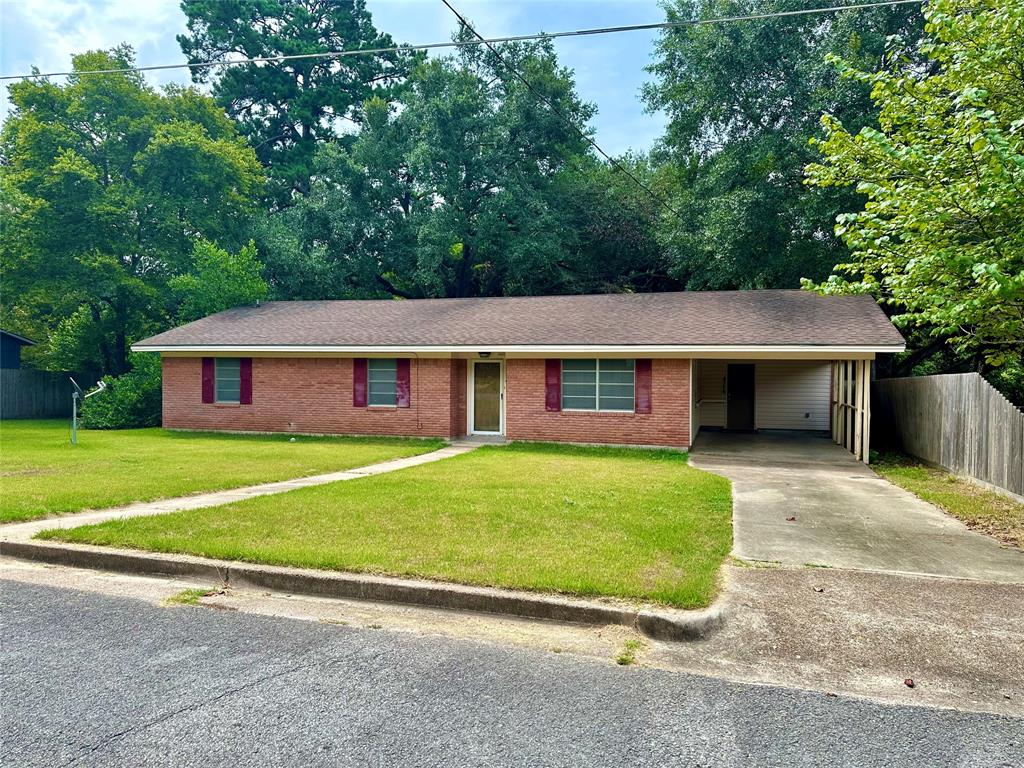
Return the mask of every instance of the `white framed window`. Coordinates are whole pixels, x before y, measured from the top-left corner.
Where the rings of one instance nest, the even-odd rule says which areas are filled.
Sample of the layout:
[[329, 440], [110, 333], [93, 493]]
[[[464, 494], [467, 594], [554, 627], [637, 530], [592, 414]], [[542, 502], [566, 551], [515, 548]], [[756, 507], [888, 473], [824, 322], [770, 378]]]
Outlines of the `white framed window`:
[[397, 359], [385, 359], [371, 358], [368, 360], [367, 371], [368, 397], [367, 402], [368, 406], [397, 406]]
[[615, 359], [567, 359], [562, 361], [561, 372], [561, 406], [563, 410], [586, 410], [632, 412], [635, 406], [635, 361]]
[[215, 361], [215, 401], [219, 403], [239, 403], [241, 386], [240, 375], [240, 358], [223, 358], [217, 357]]

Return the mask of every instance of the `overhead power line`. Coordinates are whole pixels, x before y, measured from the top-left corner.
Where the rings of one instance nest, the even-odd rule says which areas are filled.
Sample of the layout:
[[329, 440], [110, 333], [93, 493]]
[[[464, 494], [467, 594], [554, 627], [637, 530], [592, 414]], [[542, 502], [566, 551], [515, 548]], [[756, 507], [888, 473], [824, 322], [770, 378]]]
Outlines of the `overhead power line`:
[[99, 75], [181, 69], [198, 70], [252, 63], [277, 63], [293, 61], [338, 58], [410, 51], [454, 48], [501, 43], [599, 35], [606, 34], [667, 29], [807, 15], [813, 15], [909, 4], [921, 4], [926, 0], [885, 0], [876, 2], [745, 15], [584, 29], [556, 32], [486, 38], [479, 37], [475, 40], [437, 42], [386, 47], [354, 49], [303, 54], [212, 60], [199, 62], [79, 71], [60, 71], [0, 76], [1, 81], [76, 75]]
[[622, 172], [654, 199], [657, 203], [676, 215], [682, 215], [627, 167], [604, 151], [589, 134], [566, 115], [544, 94], [536, 88], [516, 67], [509, 63], [493, 44], [482, 36], [456, 8], [447, 0], [441, 0], [444, 4], [458, 19], [461, 25], [489, 49], [502, 65], [532, 93], [550, 109], [552, 113], [580, 136], [614, 167]]

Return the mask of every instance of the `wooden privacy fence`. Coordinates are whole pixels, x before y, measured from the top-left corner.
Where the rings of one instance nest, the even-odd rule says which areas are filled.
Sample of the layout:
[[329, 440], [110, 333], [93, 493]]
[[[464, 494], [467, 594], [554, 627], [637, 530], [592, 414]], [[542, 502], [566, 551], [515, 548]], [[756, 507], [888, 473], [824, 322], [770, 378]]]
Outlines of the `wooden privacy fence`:
[[882, 430], [895, 446], [914, 456], [959, 475], [963, 475], [1019, 495], [1024, 495], [1024, 414], [977, 373], [966, 373], [879, 380], [875, 382], [874, 415], [878, 431]]
[[94, 375], [43, 371], [31, 369], [0, 369], [0, 419], [56, 418], [71, 415], [72, 402], [71, 398], [72, 386], [68, 376], [73, 376], [83, 388], [90, 388], [98, 378]]

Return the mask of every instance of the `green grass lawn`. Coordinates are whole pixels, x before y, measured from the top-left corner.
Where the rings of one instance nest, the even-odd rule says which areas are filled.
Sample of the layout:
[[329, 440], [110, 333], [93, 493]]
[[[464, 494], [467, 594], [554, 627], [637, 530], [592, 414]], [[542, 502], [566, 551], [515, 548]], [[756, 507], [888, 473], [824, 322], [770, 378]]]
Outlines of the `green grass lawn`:
[[293, 444], [286, 435], [240, 435], [174, 432], [157, 429], [105, 431], [79, 431], [79, 445], [70, 445], [68, 421], [0, 421], [0, 522], [27, 520], [51, 515], [236, 487], [346, 469], [440, 448], [442, 441], [383, 438], [297, 437]]
[[716, 594], [720, 564], [731, 548], [731, 495], [728, 480], [687, 466], [687, 456], [678, 452], [520, 444], [488, 446], [442, 461], [383, 475], [304, 489], [217, 507], [42, 533], [40, 537], [167, 552], [191, 553], [216, 558], [295, 566], [423, 577], [471, 584], [647, 600], [687, 608], [707, 605]]
[[947, 472], [924, 465], [910, 457], [896, 454], [889, 454], [872, 464], [872, 468], [889, 481], [911, 492], [964, 522], [968, 526], [1019, 547], [1024, 547], [1024, 506], [1006, 497], [984, 489], [968, 481], [951, 475]]

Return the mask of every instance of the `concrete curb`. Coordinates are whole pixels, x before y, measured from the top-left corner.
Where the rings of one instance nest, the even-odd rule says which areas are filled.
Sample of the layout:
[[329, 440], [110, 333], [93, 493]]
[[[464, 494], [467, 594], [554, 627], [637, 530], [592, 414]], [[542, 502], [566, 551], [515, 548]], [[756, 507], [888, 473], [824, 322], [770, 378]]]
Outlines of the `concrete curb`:
[[151, 575], [187, 576], [216, 583], [315, 596], [397, 603], [585, 624], [630, 626], [654, 639], [675, 641], [701, 639], [718, 629], [725, 619], [721, 604], [694, 611], [642, 608], [625, 603], [590, 601], [518, 591], [352, 573], [312, 570], [216, 560], [186, 555], [155, 553], [93, 546], [6, 540], [0, 542], [0, 555], [68, 566]]

